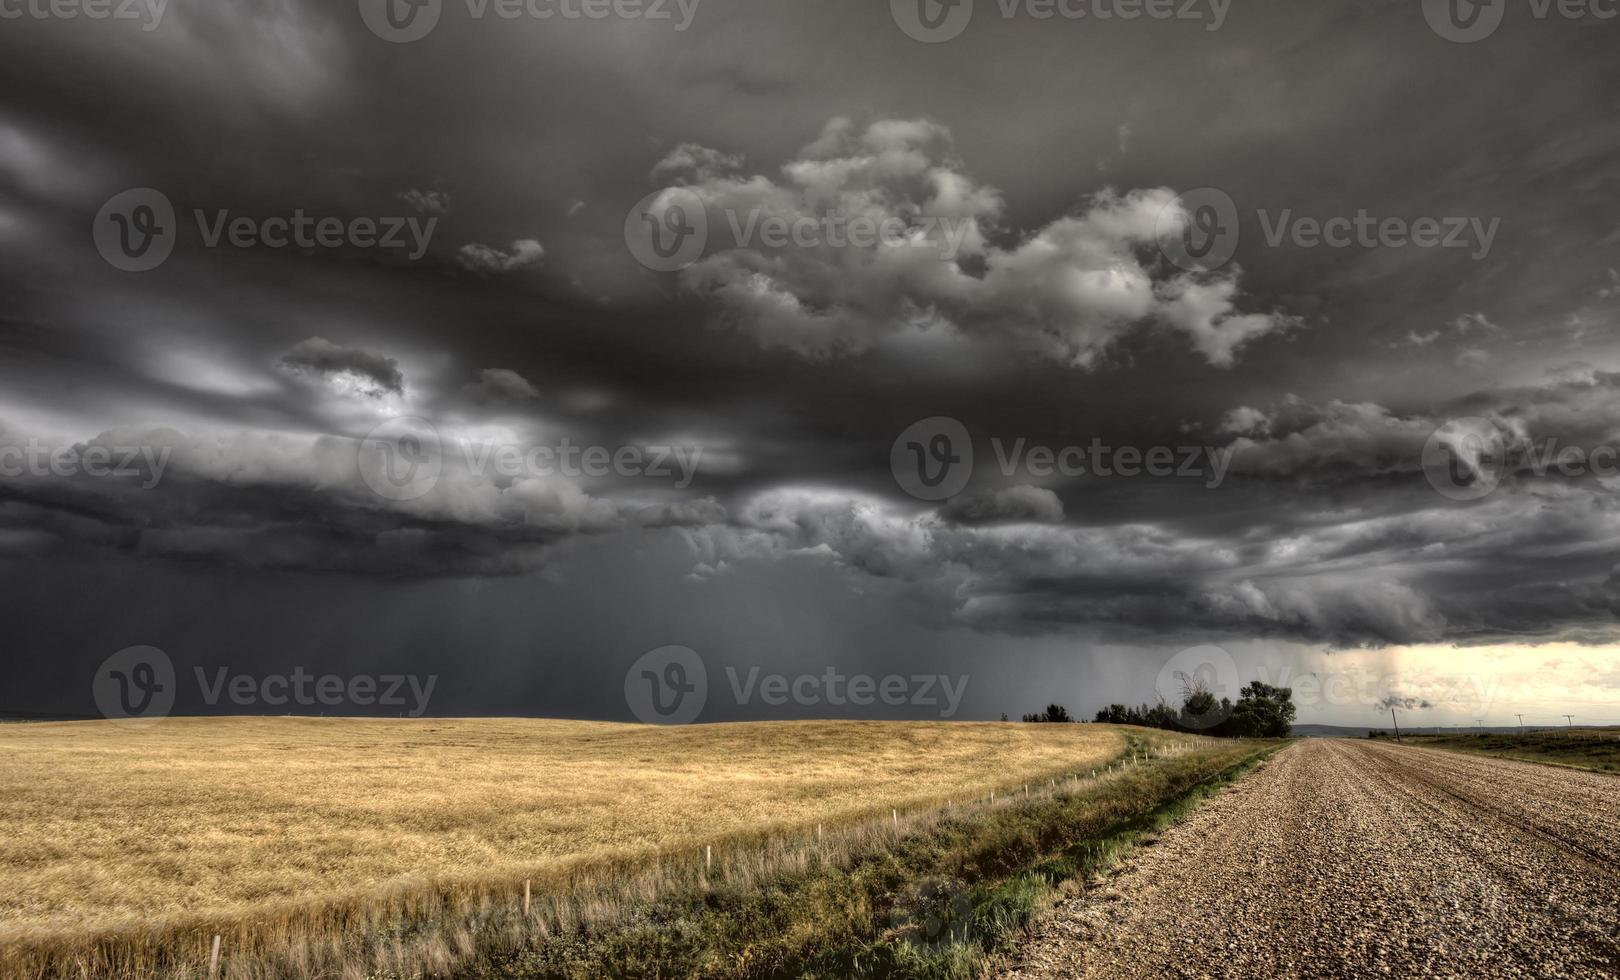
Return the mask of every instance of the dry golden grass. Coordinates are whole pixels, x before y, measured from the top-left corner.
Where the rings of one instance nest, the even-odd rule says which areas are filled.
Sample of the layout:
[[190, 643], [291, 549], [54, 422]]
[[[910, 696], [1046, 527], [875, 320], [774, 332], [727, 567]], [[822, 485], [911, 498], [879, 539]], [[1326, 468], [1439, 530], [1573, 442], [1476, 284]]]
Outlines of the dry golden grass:
[[863, 818], [1101, 765], [1124, 747], [1120, 732], [1105, 726], [962, 723], [799, 722], [664, 728], [549, 720], [172, 719], [146, 728], [106, 722], [0, 725], [0, 942], [128, 929], [215, 916], [254, 918], [256, 911], [431, 887], [434, 883], [511, 878], [660, 853], [692, 852], [706, 842]]

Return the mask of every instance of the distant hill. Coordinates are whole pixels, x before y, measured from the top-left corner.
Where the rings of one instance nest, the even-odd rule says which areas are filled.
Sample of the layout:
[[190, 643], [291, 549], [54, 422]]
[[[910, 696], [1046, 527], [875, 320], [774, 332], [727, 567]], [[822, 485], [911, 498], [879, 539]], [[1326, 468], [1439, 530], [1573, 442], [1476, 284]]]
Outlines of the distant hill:
[[1294, 724], [1292, 728], [1292, 734], [1301, 737], [1320, 737], [1365, 738], [1371, 729], [1367, 727], [1355, 727], [1309, 724]]
[[[1346, 738], [1365, 738], [1371, 730], [1392, 731], [1391, 726], [1344, 726], [1309, 724], [1294, 724], [1291, 733], [1298, 737]], [[1407, 726], [1403, 723], [1400, 730], [1403, 734], [1471, 734], [1476, 733], [1513, 734], [1522, 731], [1518, 726]], [[1546, 725], [1536, 726], [1525, 726], [1524, 731], [1562, 730], [1564, 726]]]

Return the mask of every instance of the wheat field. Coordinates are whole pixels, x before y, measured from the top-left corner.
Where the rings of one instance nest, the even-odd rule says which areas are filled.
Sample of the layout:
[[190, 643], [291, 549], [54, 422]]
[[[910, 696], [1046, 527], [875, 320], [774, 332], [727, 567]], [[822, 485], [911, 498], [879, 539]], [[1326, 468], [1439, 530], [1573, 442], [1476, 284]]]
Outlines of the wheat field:
[[972, 723], [796, 722], [658, 728], [576, 721], [260, 718], [252, 719], [170, 719], [144, 728], [106, 721], [0, 725], [0, 942], [75, 937], [217, 917], [252, 920], [258, 912], [469, 881], [505, 879], [661, 853], [693, 852], [705, 844], [825, 823], [851, 822], [1101, 764], [1121, 751], [1123, 736], [1106, 726]]

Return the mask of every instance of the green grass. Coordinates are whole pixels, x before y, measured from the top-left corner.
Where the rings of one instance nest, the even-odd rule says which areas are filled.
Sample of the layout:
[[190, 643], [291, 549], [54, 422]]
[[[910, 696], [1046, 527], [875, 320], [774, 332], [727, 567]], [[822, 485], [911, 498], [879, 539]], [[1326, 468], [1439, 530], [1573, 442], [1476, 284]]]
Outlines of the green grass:
[[[732, 888], [663, 901], [639, 910], [619, 928], [562, 936], [490, 957], [458, 975], [481, 980], [597, 977], [808, 978], [906, 978], [910, 980], [969, 980], [980, 977], [993, 958], [1012, 952], [1023, 928], [1057, 896], [1062, 883], [1095, 874], [1112, 864], [1144, 837], [1164, 829], [1225, 783], [1241, 775], [1286, 743], [1233, 742], [1201, 745], [1198, 751], [1120, 770], [1108, 778], [1021, 798], [995, 807], [973, 806], [946, 813], [922, 831], [879, 843], [838, 865], [818, 865]], [[1132, 736], [1139, 746], [1155, 736]]]
[[1620, 730], [1610, 729], [1539, 730], [1523, 733], [1472, 733], [1404, 735], [1402, 740], [1406, 744], [1547, 764], [1560, 765], [1605, 772], [1620, 772]]

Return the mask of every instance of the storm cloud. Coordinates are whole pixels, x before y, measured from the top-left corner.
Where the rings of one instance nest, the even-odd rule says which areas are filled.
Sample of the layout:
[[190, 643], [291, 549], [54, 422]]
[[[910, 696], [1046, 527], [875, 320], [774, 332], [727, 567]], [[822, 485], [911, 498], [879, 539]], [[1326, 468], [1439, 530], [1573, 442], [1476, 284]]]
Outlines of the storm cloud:
[[[454, 4], [426, 38], [398, 45], [368, 29], [352, 3], [173, 1], [154, 30], [116, 21], [8, 20], [0, 41], [0, 450], [0, 576], [25, 584], [36, 566], [98, 584], [110, 635], [149, 615], [107, 583], [149, 576], [229, 576], [246, 604], [283, 602], [289, 584], [381, 610], [403, 596], [518, 664], [522, 639], [476, 611], [489, 594], [574, 615], [556, 672], [629, 644], [727, 623], [769, 648], [773, 618], [872, 661], [925, 661], [936, 644], [995, 657], [1005, 644], [1114, 644], [1127, 651], [1203, 642], [1375, 649], [1404, 644], [1614, 643], [1620, 590], [1620, 359], [1620, 220], [1613, 28], [1513, 18], [1487, 44], [1455, 45], [1434, 34], [1417, 5], [1256, 3], [1234, 10], [1218, 31], [1180, 21], [1064, 23], [983, 15], [958, 39], [932, 46], [907, 37], [884, 4], [704, 2], [686, 31], [655, 22], [474, 19]], [[436, 231], [410, 256], [358, 238], [280, 249], [208, 240], [196, 215], [380, 221], [430, 215]], [[154, 190], [174, 212], [172, 255], [146, 271], [128, 271], [93, 230], [116, 194]], [[1315, 242], [1299, 229], [1365, 213], [1372, 222], [1469, 219], [1495, 229], [1488, 248]], [[635, 235], [672, 230], [670, 201], [697, 202], [704, 248], [670, 268], [645, 260]], [[1226, 261], [1191, 262], [1166, 243], [1219, 228], [1232, 246]], [[414, 657], [463, 656], [450, 640], [388, 634]], [[47, 657], [44, 625], [19, 633], [18, 657]], [[231, 616], [197, 626], [223, 648], [235, 640]], [[33, 602], [19, 616], [61, 619], [64, 603]], [[936, 494], [928, 467], [949, 467], [958, 484]], [[318, 627], [279, 620], [291, 645]]]

